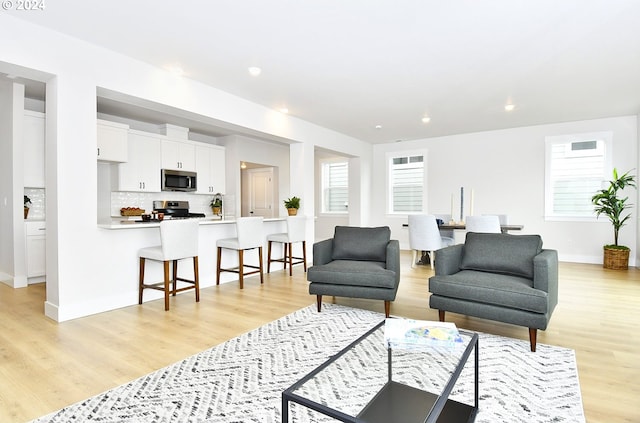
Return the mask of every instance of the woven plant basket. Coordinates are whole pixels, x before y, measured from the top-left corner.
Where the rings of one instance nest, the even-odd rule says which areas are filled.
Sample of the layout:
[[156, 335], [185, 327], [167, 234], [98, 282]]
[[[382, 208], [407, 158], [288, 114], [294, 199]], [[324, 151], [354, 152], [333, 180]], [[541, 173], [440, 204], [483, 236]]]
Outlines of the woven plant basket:
[[604, 256], [603, 267], [608, 269], [619, 270], [624, 270], [628, 269], [628, 265], [629, 257], [630, 250], [626, 249], [616, 249], [604, 247]]

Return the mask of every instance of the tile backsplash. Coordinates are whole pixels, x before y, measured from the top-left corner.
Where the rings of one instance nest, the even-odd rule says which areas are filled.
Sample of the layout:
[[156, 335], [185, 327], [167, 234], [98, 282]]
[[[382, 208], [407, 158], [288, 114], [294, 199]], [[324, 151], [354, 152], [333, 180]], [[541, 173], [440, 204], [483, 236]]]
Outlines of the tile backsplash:
[[120, 209], [127, 207], [138, 207], [150, 212], [153, 210], [153, 201], [160, 200], [183, 201], [189, 201], [190, 211], [196, 213], [203, 213], [207, 215], [212, 215], [212, 211], [209, 205], [213, 196], [180, 192], [149, 193], [135, 192], [125, 192], [111, 191], [111, 216], [115, 217], [120, 216]]
[[45, 206], [46, 200], [45, 189], [41, 188], [24, 188], [24, 195], [28, 196], [31, 201], [29, 213], [28, 220], [45, 220]]

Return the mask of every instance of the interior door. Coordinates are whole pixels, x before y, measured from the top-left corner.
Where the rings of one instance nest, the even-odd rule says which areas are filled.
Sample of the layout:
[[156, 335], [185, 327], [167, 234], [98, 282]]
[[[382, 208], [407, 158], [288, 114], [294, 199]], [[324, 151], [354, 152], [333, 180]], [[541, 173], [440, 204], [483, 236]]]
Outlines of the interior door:
[[266, 168], [262, 169], [253, 169], [249, 170], [249, 216], [261, 216], [265, 218], [270, 218], [274, 217], [274, 212], [275, 208], [273, 203], [274, 199], [273, 176], [273, 168]]

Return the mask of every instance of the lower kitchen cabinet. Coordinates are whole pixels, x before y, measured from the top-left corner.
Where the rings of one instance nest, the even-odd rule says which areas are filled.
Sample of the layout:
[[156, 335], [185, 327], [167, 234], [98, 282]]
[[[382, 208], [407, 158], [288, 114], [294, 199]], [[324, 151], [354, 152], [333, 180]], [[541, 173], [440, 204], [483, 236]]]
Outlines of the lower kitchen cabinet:
[[27, 278], [45, 277], [46, 272], [46, 223], [43, 221], [36, 221], [32, 222], [25, 222], [25, 234], [26, 258]]

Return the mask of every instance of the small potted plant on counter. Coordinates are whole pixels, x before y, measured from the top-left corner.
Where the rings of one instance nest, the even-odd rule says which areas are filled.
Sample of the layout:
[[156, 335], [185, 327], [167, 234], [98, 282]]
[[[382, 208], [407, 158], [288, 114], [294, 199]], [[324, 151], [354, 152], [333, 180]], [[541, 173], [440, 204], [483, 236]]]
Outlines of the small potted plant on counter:
[[613, 174], [613, 180], [609, 181], [609, 187], [598, 191], [592, 198], [592, 202], [595, 206], [594, 210], [598, 218], [602, 214], [607, 216], [612, 224], [614, 231], [614, 244], [604, 246], [604, 252], [603, 267], [610, 269], [628, 269], [629, 247], [618, 244], [618, 237], [620, 228], [624, 225], [631, 215], [630, 213], [623, 215], [624, 211], [633, 205], [628, 202], [628, 197], [618, 198], [618, 191], [622, 190], [627, 187], [636, 187], [635, 182], [635, 177], [627, 172], [620, 176], [614, 167]]
[[31, 202], [30, 198], [26, 195], [24, 195], [24, 219], [27, 219], [29, 211], [29, 204], [31, 204]]
[[300, 198], [295, 196], [292, 197], [286, 200], [284, 200], [284, 205], [287, 209], [290, 216], [294, 216], [297, 215], [297, 211], [300, 207]]
[[212, 209], [213, 214], [217, 216], [221, 214], [222, 204], [222, 198], [220, 194], [216, 194], [209, 204]]

